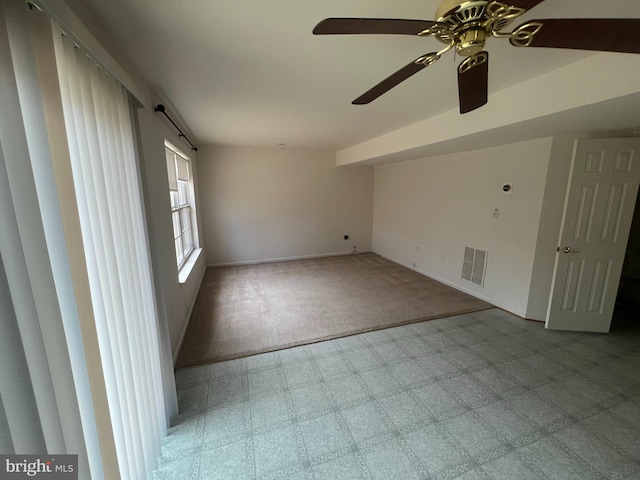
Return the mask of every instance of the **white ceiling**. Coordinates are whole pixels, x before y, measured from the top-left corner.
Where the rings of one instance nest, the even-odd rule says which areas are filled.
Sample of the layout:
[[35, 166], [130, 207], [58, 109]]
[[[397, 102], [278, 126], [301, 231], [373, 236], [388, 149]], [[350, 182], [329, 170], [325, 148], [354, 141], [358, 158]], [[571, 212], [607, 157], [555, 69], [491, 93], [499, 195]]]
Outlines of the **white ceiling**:
[[[439, 114], [457, 107], [456, 65], [461, 61], [450, 52], [441, 60], [368, 105], [354, 106], [351, 101], [390, 74], [422, 54], [440, 49], [443, 45], [431, 38], [383, 35], [314, 36], [311, 32], [316, 23], [327, 17], [375, 17], [433, 19], [439, 0], [314, 0], [86, 0], [87, 4], [104, 24], [150, 86], [168, 98], [200, 144], [275, 146], [282, 143], [292, 147], [340, 150]], [[489, 103], [492, 93], [586, 57], [586, 52], [539, 49], [516, 49], [505, 40], [491, 38], [486, 45], [490, 54]], [[531, 18], [586, 17], [640, 17], [640, 3], [636, 0], [546, 0], [517, 22]], [[549, 88], [571, 90], [572, 85], [549, 85]], [[600, 111], [593, 111], [594, 121], [604, 114]], [[640, 61], [635, 55], [629, 61]]]

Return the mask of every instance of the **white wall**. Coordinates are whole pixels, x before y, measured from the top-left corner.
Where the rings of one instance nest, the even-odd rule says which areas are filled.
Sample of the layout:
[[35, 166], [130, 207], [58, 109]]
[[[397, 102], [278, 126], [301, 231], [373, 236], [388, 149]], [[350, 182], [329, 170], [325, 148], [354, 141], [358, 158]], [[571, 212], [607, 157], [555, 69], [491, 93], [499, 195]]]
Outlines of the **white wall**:
[[[176, 129], [169, 125], [163, 116], [148, 108], [143, 108], [138, 111], [142, 152], [144, 182], [147, 205], [147, 218], [154, 263], [154, 272], [159, 306], [166, 316], [167, 320], [172, 354], [175, 361], [206, 267], [204, 254], [200, 255], [186, 282], [179, 284], [178, 277], [177, 264], [173, 234], [164, 144], [165, 138], [191, 158], [194, 178], [198, 176], [198, 160], [196, 152], [190, 150], [190, 146], [178, 137]], [[196, 210], [198, 213], [198, 192], [196, 184]], [[198, 233], [203, 231], [198, 217]], [[200, 247], [204, 243], [200, 234]]]
[[[199, 150], [199, 184], [201, 195], [200, 206], [208, 265], [214, 265], [274, 260], [351, 252], [354, 245], [359, 251], [371, 250], [373, 187], [373, 171], [371, 167], [336, 167], [334, 154], [330, 152], [284, 148], [231, 147], [209, 146]], [[349, 235], [349, 240], [344, 240], [343, 235]]]
[[[521, 316], [526, 314], [546, 178], [552, 140], [548, 138], [481, 150], [415, 160], [375, 167], [373, 251], [401, 264], [414, 267], [419, 271]], [[488, 250], [488, 261], [484, 288], [461, 279], [462, 264], [465, 246]], [[513, 182], [512, 194], [506, 196], [500, 187], [507, 182]], [[500, 211], [499, 219], [493, 216], [495, 208]]]

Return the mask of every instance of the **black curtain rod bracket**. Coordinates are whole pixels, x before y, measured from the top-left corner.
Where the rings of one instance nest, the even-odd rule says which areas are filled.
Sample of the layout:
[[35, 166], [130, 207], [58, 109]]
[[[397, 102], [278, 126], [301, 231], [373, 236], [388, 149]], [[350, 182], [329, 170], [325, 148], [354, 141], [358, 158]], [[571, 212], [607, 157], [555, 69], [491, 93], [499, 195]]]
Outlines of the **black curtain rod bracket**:
[[165, 106], [162, 104], [158, 104], [154, 107], [154, 111], [164, 114], [164, 115], [171, 123], [177, 130], [179, 133], [179, 137], [183, 138], [190, 144], [193, 151], [197, 151], [198, 149], [187, 137], [182, 131], [179, 127], [171, 118], [166, 112]]

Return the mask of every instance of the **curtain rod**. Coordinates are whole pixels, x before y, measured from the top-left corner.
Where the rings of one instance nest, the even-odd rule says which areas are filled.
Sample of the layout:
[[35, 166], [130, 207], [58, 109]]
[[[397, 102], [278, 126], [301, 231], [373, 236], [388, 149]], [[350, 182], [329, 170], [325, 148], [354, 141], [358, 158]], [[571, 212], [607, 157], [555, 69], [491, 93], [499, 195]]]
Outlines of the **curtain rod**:
[[183, 138], [190, 144], [193, 151], [197, 151], [198, 149], [187, 137], [178, 126], [171, 118], [166, 112], [164, 104], [159, 104], [154, 107], [154, 112], [159, 112], [165, 115], [165, 116], [177, 130], [179, 133], [179, 137]]

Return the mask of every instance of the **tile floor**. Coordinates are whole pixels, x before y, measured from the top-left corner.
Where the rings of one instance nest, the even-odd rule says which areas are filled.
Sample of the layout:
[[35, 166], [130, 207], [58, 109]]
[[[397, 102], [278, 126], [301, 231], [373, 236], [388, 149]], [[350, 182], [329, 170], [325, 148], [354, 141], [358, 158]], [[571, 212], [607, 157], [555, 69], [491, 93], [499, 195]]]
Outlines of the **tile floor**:
[[181, 414], [173, 421], [155, 479], [290, 479], [344, 480], [359, 479], [401, 480], [422, 479], [640, 479], [640, 321], [622, 324], [607, 335], [545, 331], [542, 324], [524, 321], [499, 309], [399, 327], [176, 372]]

